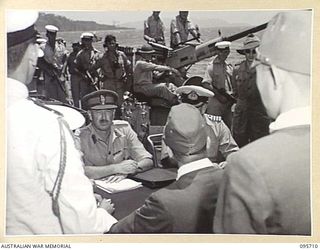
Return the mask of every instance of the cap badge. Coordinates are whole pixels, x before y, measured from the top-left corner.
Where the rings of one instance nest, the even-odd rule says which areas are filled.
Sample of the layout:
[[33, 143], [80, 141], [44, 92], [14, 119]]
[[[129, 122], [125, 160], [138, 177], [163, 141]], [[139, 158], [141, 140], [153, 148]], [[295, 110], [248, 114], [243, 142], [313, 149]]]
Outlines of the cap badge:
[[100, 95], [100, 97], [101, 105], [105, 105], [106, 100], [105, 97], [106, 96]]
[[191, 91], [188, 95], [188, 99], [195, 101], [198, 99], [198, 96], [196, 92], [195, 91]]

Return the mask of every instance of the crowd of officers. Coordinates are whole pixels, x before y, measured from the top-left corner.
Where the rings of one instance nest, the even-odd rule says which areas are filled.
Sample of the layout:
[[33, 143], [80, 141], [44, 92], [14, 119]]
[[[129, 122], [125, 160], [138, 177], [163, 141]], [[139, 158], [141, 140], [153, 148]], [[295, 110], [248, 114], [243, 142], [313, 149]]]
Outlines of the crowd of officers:
[[[132, 174], [146, 171], [153, 167], [152, 155], [147, 152], [128, 122], [115, 119], [117, 110], [121, 104], [130, 63], [125, 54], [117, 50], [115, 36], [107, 35], [104, 42], [105, 52], [101, 55], [92, 46], [93, 34], [87, 33], [81, 34], [81, 44], [73, 43], [73, 53], [59, 62], [57, 53], [63, 58], [63, 40], [56, 39], [58, 28], [52, 25], [46, 26], [48, 41], [40, 44], [34, 26], [38, 13], [25, 11], [11, 11], [8, 15], [7, 40], [8, 58], [7, 103], [8, 152], [6, 234], [18, 234], [127, 233], [238, 233], [311, 235], [310, 196], [310, 41], [305, 37], [310, 37], [310, 13], [306, 11], [279, 13], [269, 23], [262, 40], [251, 34], [245, 39], [243, 47], [237, 51], [247, 58], [234, 69], [226, 60], [230, 52], [230, 43], [225, 41], [216, 44], [217, 53], [209, 65], [200, 86], [186, 85], [178, 87], [160, 83], [152, 84], [154, 71], [171, 71], [179, 75], [176, 69], [152, 62], [154, 50], [146, 45], [142, 50], [143, 61], [137, 63], [133, 74], [135, 87], [146, 95], [167, 98], [173, 104], [163, 131], [162, 156], [164, 164], [174, 164], [178, 169], [176, 181], [148, 197], [143, 206], [118, 222], [112, 215], [115, 208], [111, 201], [94, 194], [92, 180], [104, 178], [111, 182], [117, 182]], [[91, 123], [73, 132], [69, 128], [67, 117], [42, 103], [29, 98], [26, 85], [31, 82], [37, 66], [44, 69], [43, 76], [47, 97], [64, 102], [66, 88], [58, 72], [67, 67], [71, 76], [71, 86], [74, 105], [87, 110]], [[174, 44], [179, 45], [187, 36], [179, 31], [192, 31], [187, 11], [180, 11], [171, 27]], [[145, 36], [158, 42], [166, 43], [153, 29], [160, 30], [159, 12], [154, 12], [145, 23]], [[95, 70], [99, 68], [103, 74], [102, 86], [97, 86]], [[297, 53], [298, 46], [303, 46], [307, 52]], [[270, 118], [275, 121], [270, 125], [273, 134], [268, 135]], [[236, 106], [229, 102], [230, 98], [236, 98]], [[249, 145], [239, 150], [234, 137], [240, 146]], [[297, 28], [301, 33], [297, 38]], [[60, 64], [64, 59], [67, 63]]]
[[[153, 98], [160, 98], [166, 101], [169, 107], [178, 103], [178, 96], [175, 90], [185, 81], [183, 69], [178, 70], [165, 65], [163, 59], [151, 45], [143, 45], [138, 52], [138, 58], [134, 66], [124, 52], [118, 50], [116, 36], [106, 34], [103, 46], [106, 50], [102, 53], [93, 47], [94, 33], [86, 32], [81, 35], [81, 42], [72, 43], [73, 52], [69, 53], [62, 38], [57, 36], [59, 29], [52, 25], [46, 25], [46, 32], [47, 40], [41, 38], [37, 39], [44, 53], [43, 57], [38, 60], [38, 94], [44, 94], [47, 98], [72, 103], [75, 107], [82, 108], [81, 99], [86, 95], [98, 89], [112, 90], [118, 94], [118, 106], [117, 117], [120, 118], [120, 108], [123, 102], [123, 96], [126, 91], [145, 97], [149, 100]], [[256, 50], [259, 46], [260, 39], [251, 33], [245, 40], [242, 48], [236, 51], [245, 56], [245, 60], [234, 66], [229, 63], [227, 59], [230, 52], [230, 42], [223, 41], [216, 44], [216, 54], [208, 65], [202, 81], [199, 85], [214, 92], [215, 96], [210, 98], [206, 113], [216, 116], [220, 116], [231, 131], [237, 143], [241, 147], [252, 141], [268, 134], [269, 118], [262, 103], [255, 81], [255, 69], [251, 67], [256, 55]], [[200, 35], [197, 29], [188, 18], [188, 11], [180, 11], [171, 24], [170, 28], [172, 48], [179, 48], [191, 36], [199, 40]], [[160, 11], [154, 11], [144, 24], [144, 36], [145, 40], [165, 45], [164, 30], [164, 25], [159, 16]], [[168, 72], [175, 76], [169, 79], [161, 77]]]

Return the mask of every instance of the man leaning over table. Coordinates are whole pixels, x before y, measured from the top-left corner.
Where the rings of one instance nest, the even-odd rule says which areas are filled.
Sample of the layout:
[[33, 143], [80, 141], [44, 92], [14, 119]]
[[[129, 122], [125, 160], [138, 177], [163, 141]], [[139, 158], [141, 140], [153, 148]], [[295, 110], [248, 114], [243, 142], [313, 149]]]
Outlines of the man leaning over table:
[[109, 177], [109, 181], [119, 181], [123, 179], [129, 174], [133, 174], [145, 171], [153, 167], [153, 163], [151, 154], [147, 152], [142, 144], [138, 139], [136, 134], [127, 121], [118, 120], [114, 120], [115, 112], [117, 108], [118, 100], [118, 94], [109, 90], [100, 90], [91, 93], [85, 96], [82, 101], [83, 107], [88, 110], [92, 123], [76, 132], [79, 140], [85, 166], [85, 174], [91, 179], [97, 179]]
[[171, 148], [174, 155], [178, 163], [178, 172], [176, 181], [164, 188], [154, 193], [146, 199], [144, 205], [121, 220], [111, 228], [110, 233], [208, 233], [212, 232], [213, 217], [214, 216], [219, 184], [224, 170], [213, 164], [206, 156], [206, 150], [207, 136], [204, 128], [206, 125], [204, 120], [198, 109], [192, 105], [185, 103], [172, 107], [165, 128], [165, 142], [167, 146]]

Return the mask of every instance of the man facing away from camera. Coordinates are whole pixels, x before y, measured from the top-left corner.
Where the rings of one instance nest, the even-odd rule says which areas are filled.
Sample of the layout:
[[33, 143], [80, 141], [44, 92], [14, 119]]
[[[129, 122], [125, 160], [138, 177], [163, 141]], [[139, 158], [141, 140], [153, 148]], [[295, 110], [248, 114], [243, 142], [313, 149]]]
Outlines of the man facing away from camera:
[[105, 199], [97, 206], [90, 180], [84, 175], [83, 164], [81, 160], [80, 153], [76, 148], [70, 129], [60, 113], [50, 111], [42, 105], [29, 99], [26, 85], [30, 83], [37, 65], [37, 61], [40, 51], [36, 42], [36, 31], [33, 26], [38, 17], [38, 13], [33, 11], [8, 11], [7, 20], [7, 53], [8, 57], [7, 98], [7, 172], [6, 231], [7, 235], [58, 234], [91, 234], [103, 233], [109, 230], [110, 226], [117, 221], [108, 212], [113, 212], [113, 205]]
[[[188, 103], [192, 105], [198, 109], [202, 115], [206, 125], [205, 130], [207, 134], [207, 144], [206, 146], [207, 156], [211, 161], [215, 163], [219, 163], [219, 167], [223, 168], [225, 164], [225, 160], [227, 156], [239, 150], [237, 144], [233, 138], [229, 129], [222, 120], [221, 116], [217, 116], [209, 115], [205, 113], [209, 99], [213, 97], [214, 93], [211, 91], [202, 87], [193, 85], [185, 85], [177, 88], [176, 92], [180, 97], [180, 101], [183, 103]], [[175, 165], [176, 163], [172, 157], [172, 153], [170, 148], [166, 147], [165, 142], [162, 143], [161, 160], [162, 164], [166, 167]]]
[[212, 232], [212, 222], [214, 214], [219, 184], [223, 171], [211, 162], [206, 156], [206, 146], [207, 136], [204, 129], [206, 125], [198, 109], [189, 104], [183, 104], [172, 107], [164, 130], [166, 146], [170, 147], [178, 164], [178, 172], [176, 181], [164, 188], [154, 193], [146, 199], [144, 205], [120, 221], [112, 227], [110, 233], [208, 233]]
[[270, 134], [249, 144], [227, 158], [226, 170], [219, 193], [216, 216], [214, 222], [214, 233], [221, 233], [304, 235], [311, 235], [310, 180], [310, 134], [311, 112], [310, 106], [311, 22], [312, 11], [289, 11], [278, 14], [270, 21], [262, 38], [260, 47], [258, 51], [256, 68], [257, 74], [257, 85], [269, 116], [275, 120], [270, 126]]

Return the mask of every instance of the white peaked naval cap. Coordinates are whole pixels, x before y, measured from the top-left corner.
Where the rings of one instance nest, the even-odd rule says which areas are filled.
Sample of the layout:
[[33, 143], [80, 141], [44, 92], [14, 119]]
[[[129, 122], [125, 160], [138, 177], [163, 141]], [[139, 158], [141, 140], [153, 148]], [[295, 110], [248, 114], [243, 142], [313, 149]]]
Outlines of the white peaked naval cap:
[[225, 49], [230, 47], [231, 43], [232, 42], [226, 41], [220, 41], [222, 42], [217, 42], [215, 45], [216, 48], [221, 49]]
[[59, 30], [56, 26], [52, 25], [47, 25], [46, 24], [45, 29], [49, 32], [55, 33], [59, 31]]
[[95, 36], [91, 33], [89, 32], [86, 32], [82, 33], [80, 38], [82, 39], [85, 38], [89, 39], [94, 37]]
[[8, 10], [6, 13], [7, 42], [7, 46], [10, 47], [24, 42], [34, 37], [35, 38], [38, 33], [35, 29], [34, 25], [36, 21], [38, 18], [38, 13], [37, 11], [25, 10]]

